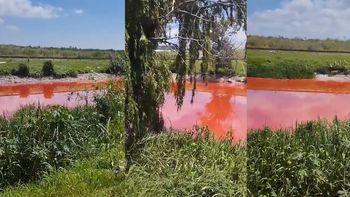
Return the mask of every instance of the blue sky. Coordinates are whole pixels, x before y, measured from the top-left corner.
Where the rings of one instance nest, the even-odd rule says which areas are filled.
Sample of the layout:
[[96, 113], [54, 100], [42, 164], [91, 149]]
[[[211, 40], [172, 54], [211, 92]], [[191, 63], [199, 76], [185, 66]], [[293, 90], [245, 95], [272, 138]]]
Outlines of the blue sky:
[[258, 11], [262, 11], [270, 9], [275, 9], [279, 7], [281, 3], [281, 1], [277, 0], [248, 0], [248, 6], [247, 4], [248, 10], [248, 15], [252, 15], [254, 13]]
[[7, 44], [59, 47], [67, 47], [71, 46], [81, 48], [112, 49], [124, 49], [124, 34], [125, 4], [124, 0], [55, 0], [0, 0], [0, 44]]
[[273, 36], [280, 36], [289, 37], [325, 39], [330, 38], [335, 39], [346, 40], [350, 40], [350, 27], [349, 23], [350, 15], [350, 0], [248, 0], [248, 34], [254, 35]]

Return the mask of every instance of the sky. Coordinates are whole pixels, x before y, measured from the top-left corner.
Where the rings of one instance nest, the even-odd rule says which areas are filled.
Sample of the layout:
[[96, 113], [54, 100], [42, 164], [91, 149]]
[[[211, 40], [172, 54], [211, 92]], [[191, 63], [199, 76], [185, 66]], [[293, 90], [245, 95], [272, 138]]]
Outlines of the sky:
[[282, 36], [292, 38], [304, 38], [325, 39], [329, 38], [333, 39], [348, 40], [350, 39], [350, 27], [349, 23], [350, 17], [350, 0], [248, 0], [248, 34], [251, 35], [276, 36]]
[[124, 0], [44, 0], [0, 0], [0, 44], [12, 44], [25, 46], [60, 47], [70, 47], [102, 49], [114, 49], [119, 50], [124, 49], [124, 44], [125, 4]]

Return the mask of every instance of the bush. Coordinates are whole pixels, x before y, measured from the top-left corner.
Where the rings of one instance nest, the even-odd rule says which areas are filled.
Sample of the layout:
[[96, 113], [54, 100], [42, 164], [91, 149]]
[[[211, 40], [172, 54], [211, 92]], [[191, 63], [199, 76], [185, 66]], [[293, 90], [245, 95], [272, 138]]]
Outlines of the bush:
[[126, 62], [125, 61], [122, 56], [116, 56], [115, 58], [113, 57], [111, 58], [109, 67], [107, 72], [113, 74], [120, 74], [124, 72], [124, 67]]
[[12, 74], [17, 76], [20, 77], [28, 77], [30, 75], [29, 68], [27, 65], [22, 63], [22, 64], [19, 65], [17, 70], [12, 70]]
[[78, 75], [79, 74], [75, 71], [70, 71], [66, 74], [70, 77], [72, 77], [76, 78]]
[[55, 74], [54, 66], [52, 62], [53, 61], [46, 61], [43, 66], [42, 68], [42, 72], [43, 76], [47, 77], [50, 76], [54, 76]]
[[31, 106], [19, 110], [11, 120], [0, 119], [0, 191], [7, 186], [23, 183], [39, 179], [44, 175], [52, 171], [63, 168], [70, 165], [78, 159], [88, 157], [98, 153], [104, 145], [109, 144], [115, 135], [109, 132], [109, 130], [104, 126], [105, 122], [100, 122], [100, 114], [92, 107], [82, 107], [71, 110], [63, 107], [57, 106], [45, 108]]

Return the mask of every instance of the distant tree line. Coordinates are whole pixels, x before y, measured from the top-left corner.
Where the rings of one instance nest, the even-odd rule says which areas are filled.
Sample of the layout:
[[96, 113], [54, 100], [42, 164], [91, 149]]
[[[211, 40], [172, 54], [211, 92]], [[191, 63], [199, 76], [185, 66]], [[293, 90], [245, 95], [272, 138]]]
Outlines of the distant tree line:
[[121, 53], [123, 51], [117, 51], [112, 49], [108, 50], [90, 49], [79, 49], [75, 47], [64, 48], [44, 47], [23, 46], [9, 45], [0, 45], [0, 56], [10, 56], [15, 57], [19, 56], [24, 57], [35, 57], [70, 58], [98, 58], [105, 59], [109, 58], [113, 56], [117, 53]]
[[270, 37], [258, 36], [250, 35], [248, 37], [247, 48], [266, 48], [277, 49], [300, 50], [323, 51], [350, 51], [350, 40], [345, 41], [333, 39], [327, 39], [323, 40], [317, 39], [310, 39], [294, 38], [274, 37]]

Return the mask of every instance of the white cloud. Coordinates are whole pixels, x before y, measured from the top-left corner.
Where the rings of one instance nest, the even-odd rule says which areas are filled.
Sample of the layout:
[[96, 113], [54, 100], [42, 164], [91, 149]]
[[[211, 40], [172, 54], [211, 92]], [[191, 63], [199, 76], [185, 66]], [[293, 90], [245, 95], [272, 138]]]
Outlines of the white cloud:
[[14, 25], [8, 25], [5, 27], [9, 30], [15, 31], [19, 31], [20, 30], [19, 27], [18, 27]]
[[0, 0], [0, 16], [13, 16], [27, 18], [53, 18], [58, 17], [58, 13], [63, 10], [61, 9], [63, 8], [56, 7], [49, 5], [37, 4], [39, 5], [33, 5], [31, 0]]
[[350, 18], [350, 0], [345, 0], [283, 0], [280, 7], [272, 10], [267, 10], [254, 13], [248, 17], [248, 30], [249, 34], [257, 35], [274, 36], [296, 37], [305, 38], [320, 38], [322, 39], [327, 38], [350, 39], [350, 26], [348, 22]]
[[75, 8], [74, 13], [80, 15], [78, 14], [83, 14], [84, 12], [84, 10], [80, 9], [76, 9]]
[[0, 24], [3, 24], [4, 22], [4, 21], [1, 17], [0, 19]]

